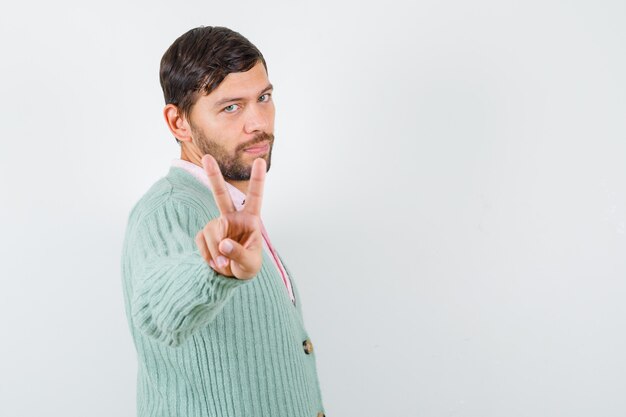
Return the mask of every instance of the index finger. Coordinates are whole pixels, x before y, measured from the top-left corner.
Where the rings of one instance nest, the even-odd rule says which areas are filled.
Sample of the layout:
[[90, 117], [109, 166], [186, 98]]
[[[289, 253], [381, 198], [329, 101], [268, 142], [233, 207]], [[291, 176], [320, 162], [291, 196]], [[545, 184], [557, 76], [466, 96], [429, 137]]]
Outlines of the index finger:
[[229, 193], [224, 179], [219, 168], [219, 166], [215, 160], [210, 154], [205, 154], [202, 159], [202, 162], [204, 169], [207, 174], [216, 203], [221, 214], [236, 212], [236, 210]]
[[260, 216], [262, 201], [266, 169], [266, 161], [261, 158], [256, 158], [253, 163], [245, 204], [243, 209], [248, 213]]

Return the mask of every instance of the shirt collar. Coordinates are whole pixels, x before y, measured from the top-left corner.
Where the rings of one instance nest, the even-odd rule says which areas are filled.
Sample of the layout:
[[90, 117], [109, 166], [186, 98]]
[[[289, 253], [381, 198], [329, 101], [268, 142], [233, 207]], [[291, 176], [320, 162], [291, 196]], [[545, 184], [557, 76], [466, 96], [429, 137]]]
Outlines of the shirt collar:
[[[175, 167], [182, 168], [208, 187], [210, 190], [211, 188], [210, 183], [207, 175], [203, 168], [191, 162], [177, 158], [172, 160], [172, 166]], [[237, 211], [242, 210], [245, 202], [246, 195], [238, 189], [226, 181], [224, 181], [228, 190], [234, 205]]]

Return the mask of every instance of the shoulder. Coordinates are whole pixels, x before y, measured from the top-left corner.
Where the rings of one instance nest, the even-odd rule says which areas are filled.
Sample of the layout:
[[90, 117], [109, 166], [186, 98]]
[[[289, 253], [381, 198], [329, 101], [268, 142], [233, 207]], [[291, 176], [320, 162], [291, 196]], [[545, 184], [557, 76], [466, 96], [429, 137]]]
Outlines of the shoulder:
[[129, 227], [134, 224], [142, 223], [145, 219], [155, 216], [164, 211], [186, 213], [195, 217], [200, 221], [207, 222], [212, 218], [219, 216], [219, 212], [210, 189], [180, 168], [171, 167], [167, 175], [154, 183], [141, 197], [133, 207], [128, 218]]

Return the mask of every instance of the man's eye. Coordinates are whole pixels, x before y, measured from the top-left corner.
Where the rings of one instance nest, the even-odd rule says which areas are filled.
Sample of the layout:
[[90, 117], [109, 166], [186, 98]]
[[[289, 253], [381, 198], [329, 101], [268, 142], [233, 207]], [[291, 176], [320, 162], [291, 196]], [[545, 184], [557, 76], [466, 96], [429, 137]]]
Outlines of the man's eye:
[[[270, 92], [265, 94], [259, 97], [260, 100], [258, 101], [266, 102], [264, 101], [269, 101], [271, 96]], [[264, 100], [260, 98], [264, 98], [262, 97], [268, 97]]]
[[224, 108], [223, 110], [228, 113], [233, 113], [235, 109], [233, 108], [238, 105], [234, 104], [231, 104], [233, 105], [230, 105]]

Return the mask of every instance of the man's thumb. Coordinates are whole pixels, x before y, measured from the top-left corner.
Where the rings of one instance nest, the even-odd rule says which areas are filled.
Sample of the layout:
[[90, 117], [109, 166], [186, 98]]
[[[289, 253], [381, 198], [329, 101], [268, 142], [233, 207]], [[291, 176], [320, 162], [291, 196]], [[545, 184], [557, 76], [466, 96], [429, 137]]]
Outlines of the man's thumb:
[[240, 244], [230, 239], [223, 239], [219, 245], [219, 249], [222, 254], [226, 255], [229, 259], [237, 260], [241, 255], [243, 248]]

